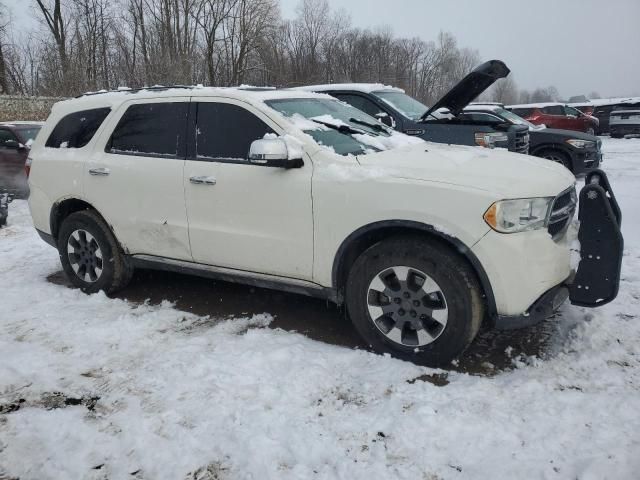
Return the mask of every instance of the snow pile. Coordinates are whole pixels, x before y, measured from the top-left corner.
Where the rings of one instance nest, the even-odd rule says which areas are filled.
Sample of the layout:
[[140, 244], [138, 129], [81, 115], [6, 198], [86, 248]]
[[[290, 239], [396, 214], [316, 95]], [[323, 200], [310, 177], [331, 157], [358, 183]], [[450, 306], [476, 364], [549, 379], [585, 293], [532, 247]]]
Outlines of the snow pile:
[[45, 280], [60, 269], [56, 252], [36, 237], [24, 201], [11, 203], [9, 226], [0, 231], [0, 478], [278, 479], [351, 479], [408, 478], [431, 479], [530, 478], [633, 479], [640, 468], [640, 317], [640, 198], [636, 195], [640, 172], [640, 140], [604, 140], [605, 163], [625, 217], [626, 252], [620, 296], [614, 303], [593, 311], [565, 305], [560, 315], [544, 325], [554, 334], [545, 357], [514, 357], [515, 368], [488, 377], [449, 372], [446, 384], [421, 381], [439, 372], [381, 356], [313, 341], [302, 335], [267, 328], [272, 318], [267, 314], [233, 319], [195, 316], [178, 310], [167, 301], [160, 305], [134, 304], [97, 294], [89, 296]]
[[373, 136], [365, 134], [354, 134], [353, 137], [360, 142], [364, 144], [375, 148], [379, 150], [388, 150], [420, 144], [426, 144], [425, 141], [418, 137], [410, 136], [400, 132], [393, 131], [390, 136]]

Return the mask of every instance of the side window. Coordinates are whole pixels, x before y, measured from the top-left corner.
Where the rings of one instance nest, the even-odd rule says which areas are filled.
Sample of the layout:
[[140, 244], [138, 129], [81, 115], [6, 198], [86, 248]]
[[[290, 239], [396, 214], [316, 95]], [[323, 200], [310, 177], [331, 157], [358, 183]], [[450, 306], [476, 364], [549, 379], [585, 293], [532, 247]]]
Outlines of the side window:
[[565, 114], [563, 106], [559, 105], [555, 105], [557, 106], [547, 106], [543, 108], [542, 107], [542, 112], [549, 115], [558, 115], [562, 116]]
[[0, 129], [0, 148], [5, 148], [5, 144], [9, 141], [17, 142], [18, 140], [12, 132], [8, 130], [4, 129]]
[[110, 112], [112, 110], [108, 107], [74, 112], [62, 118], [55, 127], [46, 142], [45, 146], [52, 148], [81, 148], [85, 146], [90, 142], [94, 135]]
[[578, 117], [580, 116], [580, 112], [576, 109], [572, 107], [564, 106], [565, 115]]
[[475, 122], [482, 122], [499, 123], [503, 122], [499, 118], [489, 114], [481, 113], [465, 113], [463, 116]]
[[379, 107], [372, 101], [364, 97], [359, 95], [347, 94], [335, 94], [334, 96], [340, 100], [345, 102], [362, 111], [374, 117], [380, 113], [384, 113], [382, 109]]
[[531, 108], [515, 108], [510, 110], [512, 111], [512, 112], [524, 118], [525, 117], [529, 116], [533, 113], [533, 109]]
[[148, 103], [131, 105], [123, 115], [115, 129], [107, 146], [106, 151], [110, 153], [132, 155], [177, 158], [185, 158], [185, 145], [188, 109], [189, 104], [185, 102], [165, 102], [163, 103]]
[[196, 136], [196, 154], [198, 159], [205, 160], [230, 160], [243, 161], [247, 160], [251, 143], [255, 140], [264, 138], [267, 133], [276, 133], [261, 120], [253, 114], [245, 109], [236, 105], [225, 103], [212, 103], [204, 102], [198, 104]]

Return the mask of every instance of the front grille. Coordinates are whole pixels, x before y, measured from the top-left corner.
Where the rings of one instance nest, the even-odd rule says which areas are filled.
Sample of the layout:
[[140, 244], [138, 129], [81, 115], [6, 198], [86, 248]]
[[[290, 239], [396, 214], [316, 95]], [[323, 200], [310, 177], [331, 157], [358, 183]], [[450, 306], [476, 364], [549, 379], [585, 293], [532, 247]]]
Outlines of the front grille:
[[554, 201], [549, 219], [548, 230], [549, 233], [556, 241], [561, 239], [566, 232], [575, 212], [577, 203], [577, 196], [574, 186], [558, 195]]
[[521, 133], [516, 133], [515, 146], [515, 151], [519, 153], [528, 154], [529, 150], [529, 132], [523, 132]]

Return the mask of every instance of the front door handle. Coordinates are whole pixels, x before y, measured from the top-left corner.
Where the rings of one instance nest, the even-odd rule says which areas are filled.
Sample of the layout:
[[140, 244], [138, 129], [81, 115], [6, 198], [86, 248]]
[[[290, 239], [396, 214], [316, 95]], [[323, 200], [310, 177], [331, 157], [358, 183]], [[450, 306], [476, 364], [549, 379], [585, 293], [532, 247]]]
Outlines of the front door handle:
[[89, 174], [96, 176], [107, 176], [110, 174], [110, 170], [107, 168], [94, 168], [89, 170]]
[[215, 185], [217, 180], [213, 177], [209, 176], [193, 176], [191, 177], [190, 178], [190, 183], [194, 184], [209, 185]]

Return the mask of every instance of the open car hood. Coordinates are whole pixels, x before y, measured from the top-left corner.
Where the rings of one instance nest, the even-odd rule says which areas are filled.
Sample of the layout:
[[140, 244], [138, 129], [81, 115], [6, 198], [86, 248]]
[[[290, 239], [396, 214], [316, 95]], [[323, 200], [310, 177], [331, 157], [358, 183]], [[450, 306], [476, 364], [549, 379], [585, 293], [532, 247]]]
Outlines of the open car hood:
[[499, 60], [491, 60], [478, 66], [459, 82], [446, 94], [441, 99], [428, 109], [426, 113], [421, 117], [421, 121], [425, 121], [431, 113], [441, 108], [447, 108], [456, 117], [463, 109], [483, 92], [499, 79], [507, 76], [511, 72], [505, 63]]

